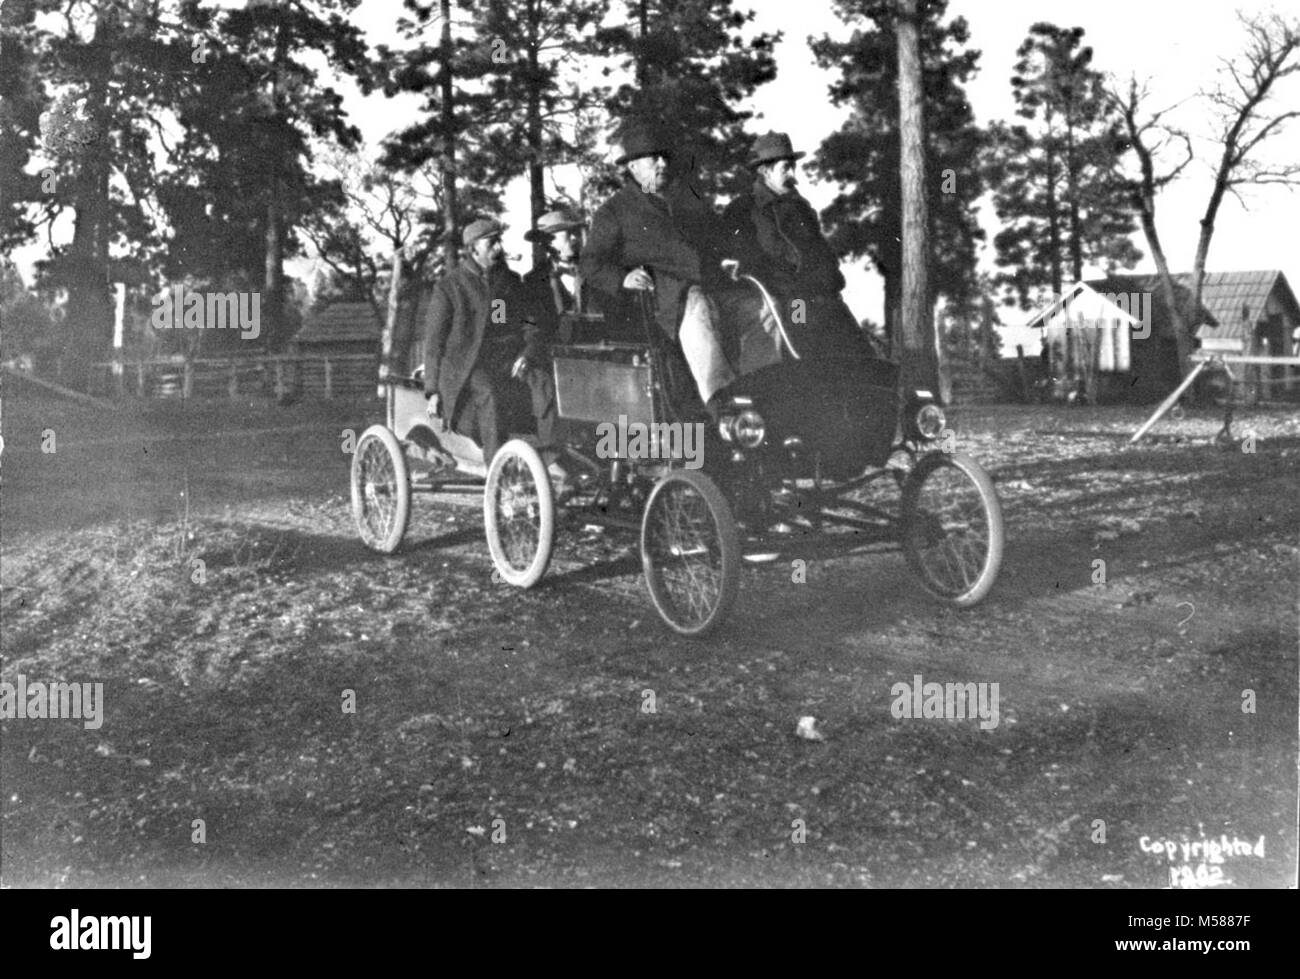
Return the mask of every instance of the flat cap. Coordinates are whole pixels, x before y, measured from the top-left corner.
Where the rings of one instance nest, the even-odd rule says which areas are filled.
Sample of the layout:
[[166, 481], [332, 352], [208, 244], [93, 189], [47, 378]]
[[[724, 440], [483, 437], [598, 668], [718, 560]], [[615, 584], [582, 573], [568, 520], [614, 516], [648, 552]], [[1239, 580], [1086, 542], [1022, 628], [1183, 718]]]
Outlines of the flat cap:
[[463, 245], [467, 247], [477, 240], [502, 234], [507, 227], [497, 220], [489, 218], [480, 218], [469, 224], [464, 230], [462, 236]]
[[525, 233], [524, 238], [529, 241], [543, 240], [562, 230], [572, 230], [584, 227], [585, 223], [571, 208], [562, 207], [544, 214], [538, 219], [536, 228]]

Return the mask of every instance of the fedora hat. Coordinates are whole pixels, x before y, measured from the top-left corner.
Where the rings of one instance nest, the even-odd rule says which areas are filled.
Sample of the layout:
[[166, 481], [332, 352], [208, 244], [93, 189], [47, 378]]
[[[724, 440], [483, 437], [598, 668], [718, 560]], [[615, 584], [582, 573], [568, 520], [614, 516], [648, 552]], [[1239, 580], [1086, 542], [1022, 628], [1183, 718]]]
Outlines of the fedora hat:
[[640, 123], [631, 123], [625, 127], [618, 142], [621, 154], [614, 162], [620, 167], [637, 158], [660, 154], [671, 156], [668, 140], [656, 128]]
[[753, 148], [749, 166], [754, 167], [767, 163], [784, 159], [797, 160], [805, 156], [805, 152], [795, 152], [788, 134], [770, 131], [756, 138]]
[[530, 242], [548, 239], [556, 233], [566, 230], [573, 230], [584, 227], [585, 223], [571, 208], [562, 207], [543, 214], [537, 221], [537, 226], [524, 234], [525, 240]]
[[507, 227], [497, 220], [489, 218], [480, 218], [469, 224], [464, 230], [462, 236], [462, 243], [466, 248], [476, 241], [483, 238], [502, 234]]

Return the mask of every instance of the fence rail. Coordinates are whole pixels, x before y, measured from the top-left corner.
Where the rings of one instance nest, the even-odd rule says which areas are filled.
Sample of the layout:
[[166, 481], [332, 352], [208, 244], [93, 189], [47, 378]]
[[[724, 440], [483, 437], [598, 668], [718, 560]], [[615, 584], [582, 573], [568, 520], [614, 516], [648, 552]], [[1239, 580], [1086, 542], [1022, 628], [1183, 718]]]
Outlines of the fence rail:
[[249, 357], [207, 358], [188, 359], [167, 357], [94, 363], [94, 386], [99, 393], [121, 397], [203, 399], [236, 398], [253, 394], [281, 397], [317, 396], [332, 399], [375, 395], [379, 358], [377, 354], [334, 354], [330, 355], [272, 354]]

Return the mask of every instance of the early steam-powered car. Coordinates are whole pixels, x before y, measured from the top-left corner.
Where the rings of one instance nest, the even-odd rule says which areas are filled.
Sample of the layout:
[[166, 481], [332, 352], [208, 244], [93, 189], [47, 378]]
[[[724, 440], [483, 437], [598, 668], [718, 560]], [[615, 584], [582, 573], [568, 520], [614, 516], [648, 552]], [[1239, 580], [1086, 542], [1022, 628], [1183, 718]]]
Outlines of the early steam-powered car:
[[786, 338], [785, 361], [738, 378], [716, 418], [680, 411], [670, 397], [671, 351], [648, 329], [634, 343], [623, 340], [563, 344], [552, 349], [559, 415], [566, 431], [563, 448], [574, 477], [564, 500], [558, 500], [540, 454], [526, 437], [512, 438], [488, 461], [474, 443], [427, 416], [419, 378], [387, 377], [387, 423], [367, 428], [357, 445], [351, 469], [352, 508], [361, 539], [384, 554], [397, 550], [407, 529], [413, 492], [481, 491], [488, 548], [501, 579], [518, 587], [533, 587], [545, 576], [557, 530], [569, 519], [638, 531], [644, 576], [653, 603], [667, 626], [687, 636], [706, 635], [724, 620], [736, 600], [743, 563], [800, 548], [842, 553], [850, 550], [901, 548], [923, 587], [939, 600], [963, 608], [986, 597], [998, 573], [1003, 547], [1003, 521], [994, 484], [976, 461], [953, 448], [942, 409], [928, 391], [900, 390], [897, 364], [867, 356], [798, 354]]

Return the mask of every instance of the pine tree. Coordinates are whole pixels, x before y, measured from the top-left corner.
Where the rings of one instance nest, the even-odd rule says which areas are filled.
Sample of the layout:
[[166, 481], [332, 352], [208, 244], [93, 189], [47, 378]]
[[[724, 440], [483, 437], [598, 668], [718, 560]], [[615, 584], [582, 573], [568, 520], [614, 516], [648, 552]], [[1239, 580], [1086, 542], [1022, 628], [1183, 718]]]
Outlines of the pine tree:
[[194, 29], [206, 32], [203, 55], [187, 77], [189, 83], [177, 97], [176, 111], [185, 134], [173, 154], [174, 168], [160, 184], [160, 198], [174, 228], [164, 272], [170, 278], [189, 276], [215, 284], [248, 288], [260, 284], [263, 323], [259, 340], [273, 350], [286, 343], [296, 325], [286, 303], [283, 263], [302, 247], [297, 228], [314, 212], [341, 198], [339, 186], [312, 173], [312, 142], [323, 141], [347, 148], [357, 145], [361, 134], [347, 119], [338, 93], [322, 81], [311, 63], [311, 53], [323, 55], [335, 73], [356, 76], [365, 92], [372, 83], [370, 61], [359, 29], [342, 18], [355, 9], [360, 0], [274, 0], [208, 16], [193, 7], [187, 11]]
[[1018, 116], [1029, 123], [996, 123], [992, 128], [986, 175], [994, 192], [994, 207], [1004, 226], [994, 239], [998, 265], [1005, 270], [995, 282], [1011, 289], [1026, 306], [1031, 292], [1046, 286], [1059, 296], [1067, 285], [1083, 279], [1085, 263], [1103, 265], [1107, 273], [1134, 265], [1142, 256], [1129, 239], [1138, 228], [1126, 204], [1117, 153], [1120, 120], [1106, 105], [1102, 74], [1091, 68], [1092, 48], [1080, 46], [1084, 30], [1037, 22], [1019, 48], [1012, 84]]
[[[403, 0], [413, 17], [399, 22], [404, 34], [421, 42], [409, 50], [395, 52], [382, 45], [379, 49], [386, 95], [407, 92], [423, 95], [423, 117], [388, 138], [379, 164], [395, 172], [410, 174], [433, 167], [441, 183], [441, 209], [435, 233], [443, 249], [443, 269], [453, 268], [457, 259], [460, 227], [484, 210], [500, 210], [498, 190], [474, 179], [465, 160], [482, 158], [477, 146], [481, 134], [480, 121], [493, 110], [483, 88], [483, 78], [492, 71], [491, 44], [483, 44], [472, 17], [464, 13], [457, 19], [451, 0]], [[474, 0], [462, 0], [461, 7], [473, 13]]]
[[[583, 58], [597, 51], [592, 38], [608, 7], [608, 0], [488, 0], [477, 9], [476, 32], [480, 44], [485, 46], [492, 69], [484, 78], [490, 115], [480, 120], [481, 143], [468, 167], [487, 185], [500, 186], [521, 173], [528, 177], [532, 224], [548, 209], [545, 179], [546, 168], [569, 162], [595, 163], [590, 142], [581, 142], [580, 116], [608, 94], [603, 87], [580, 89], [575, 72]], [[543, 259], [546, 247], [539, 241], [533, 245], [534, 266]]]
[[[626, 0], [623, 21], [602, 29], [596, 39], [631, 79], [616, 87], [606, 104], [619, 129], [629, 118], [655, 124], [678, 150], [672, 165], [677, 176], [690, 180], [695, 191], [705, 198], [742, 191], [752, 176], [743, 168], [754, 136], [744, 128], [753, 114], [739, 108], [740, 103], [777, 74], [773, 50], [781, 35], [747, 32], [754, 13], [735, 10], [732, 0]], [[601, 181], [610, 190], [617, 177], [610, 169]]]
[[71, 243], [57, 246], [37, 267], [42, 290], [67, 289], [66, 315], [60, 333], [65, 382], [80, 388], [89, 385], [91, 362], [107, 356], [113, 321], [111, 281], [143, 282], [146, 262], [141, 256], [152, 244], [152, 222], [144, 206], [153, 191], [153, 162], [148, 147], [155, 110], [167, 103], [182, 65], [190, 66], [189, 42], [159, 16], [157, 0], [105, 0], [88, 10], [74, 0], [35, 0], [36, 12], [59, 15], [38, 28], [31, 24], [26, 32], [39, 74], [53, 96], [41, 115], [41, 156], [50, 163], [40, 171], [38, 206], [42, 223], [50, 224], [69, 209], [75, 216]]
[[[891, 338], [896, 336], [902, 293], [902, 201], [898, 95], [898, 66], [894, 0], [842, 0], [835, 5], [840, 18], [850, 23], [870, 22], [867, 28], [856, 27], [850, 41], [835, 41], [825, 37], [811, 43], [819, 66], [839, 68], [841, 75], [829, 90], [833, 104], [851, 108], [845, 126], [825, 139], [812, 159], [812, 168], [823, 178], [846, 186], [821, 215], [829, 226], [831, 242], [841, 256], [868, 256], [885, 282], [885, 328]], [[963, 87], [975, 69], [980, 52], [958, 49], [968, 41], [967, 25], [961, 17], [944, 24], [946, 3], [926, 3], [919, 36], [923, 78], [929, 254], [927, 309], [939, 295], [960, 303], [976, 291], [976, 244], [984, 238], [973, 208], [985, 185], [975, 162], [984, 142]]]
[[36, 150], [40, 133], [39, 118], [46, 99], [45, 85], [40, 75], [38, 46], [44, 42], [35, 28], [35, 16], [41, 4], [36, 0], [6, 0], [0, 7], [0, 175], [0, 248], [6, 252], [29, 241], [37, 231], [31, 212], [31, 202], [38, 201], [52, 174], [30, 174], [26, 172]]

